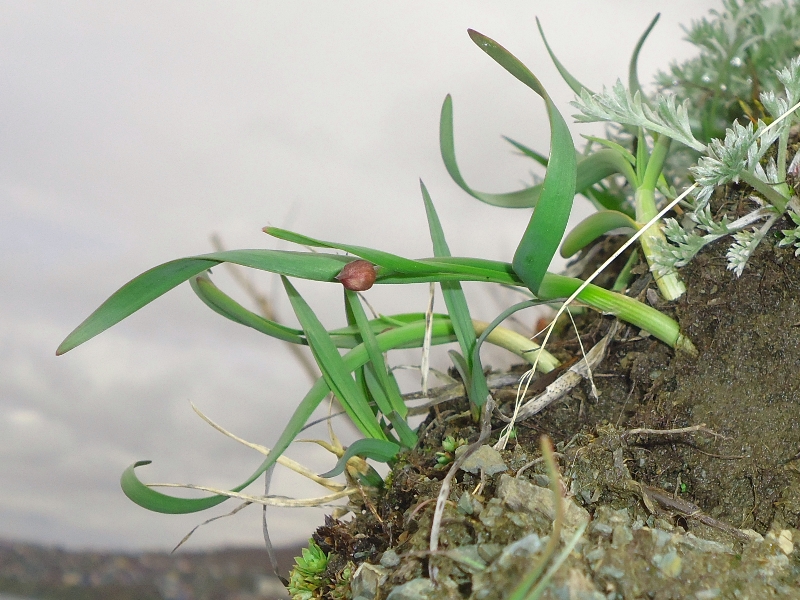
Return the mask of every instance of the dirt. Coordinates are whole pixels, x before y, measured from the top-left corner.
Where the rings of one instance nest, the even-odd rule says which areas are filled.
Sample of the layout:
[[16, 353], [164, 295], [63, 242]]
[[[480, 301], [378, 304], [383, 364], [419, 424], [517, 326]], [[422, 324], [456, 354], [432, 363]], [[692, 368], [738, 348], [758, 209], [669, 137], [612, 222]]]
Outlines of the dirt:
[[[778, 232], [790, 225], [781, 219], [764, 240], [739, 279], [726, 268], [725, 253], [731, 240], [724, 239], [709, 246], [680, 272], [688, 292], [674, 305], [660, 302], [645, 264], [637, 265], [629, 293], [675, 317], [698, 350], [698, 357], [677, 354], [663, 343], [622, 323], [593, 377], [600, 396], [594, 398], [586, 381], [544, 411], [518, 424], [516, 438], [502, 454], [507, 470], [490, 477], [460, 471], [455, 478], [443, 518], [438, 554], [427, 552], [436, 496], [447, 469], [436, 465], [446, 435], [474, 442], [479, 432], [463, 398], [439, 405], [420, 428], [420, 445], [395, 465], [384, 488], [362, 502], [351, 522], [331, 521], [314, 536], [323, 549], [332, 553], [331, 577], [344, 565], [369, 563], [354, 576], [352, 591], [364, 598], [506, 598], [539, 556], [552, 529], [553, 515], [529, 500], [546, 492], [549, 479], [542, 463], [527, 468], [519, 478], [514, 475], [539, 454], [539, 437], [545, 432], [555, 443], [569, 506], [585, 512], [586, 530], [553, 579], [542, 598], [800, 598], [800, 263], [791, 248], [777, 248]], [[614, 318], [590, 312], [577, 319], [582, 341], [587, 350], [608, 332]], [[565, 324], [550, 348], [562, 361], [581, 355], [574, 331]], [[714, 201], [714, 209], [735, 216], [749, 206], [736, 189]], [[495, 392], [499, 410], [507, 413], [517, 391], [513, 387]], [[621, 241], [606, 237], [596, 260], [608, 255]], [[634, 430], [672, 430], [692, 427], [697, 430], [683, 433], [630, 433]], [[488, 444], [494, 444], [504, 423], [495, 419]], [[581, 521], [562, 533], [562, 548]], [[606, 274], [608, 285], [616, 272]]]

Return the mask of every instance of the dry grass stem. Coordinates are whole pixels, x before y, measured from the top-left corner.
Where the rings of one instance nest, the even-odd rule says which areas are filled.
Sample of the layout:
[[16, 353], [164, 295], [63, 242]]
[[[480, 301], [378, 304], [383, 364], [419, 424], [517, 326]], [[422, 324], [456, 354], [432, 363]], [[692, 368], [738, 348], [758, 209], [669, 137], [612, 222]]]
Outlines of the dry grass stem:
[[[331, 479], [321, 477], [303, 465], [283, 455], [277, 458], [278, 463], [307, 478], [333, 491], [340, 491], [346, 488], [346, 486]], [[270, 448], [250, 442], [239, 437], [225, 429], [216, 423], [199, 410], [194, 404], [190, 402], [192, 408], [202, 419], [215, 429], [224, 435], [248, 447], [257, 451], [266, 456], [271, 452]]]

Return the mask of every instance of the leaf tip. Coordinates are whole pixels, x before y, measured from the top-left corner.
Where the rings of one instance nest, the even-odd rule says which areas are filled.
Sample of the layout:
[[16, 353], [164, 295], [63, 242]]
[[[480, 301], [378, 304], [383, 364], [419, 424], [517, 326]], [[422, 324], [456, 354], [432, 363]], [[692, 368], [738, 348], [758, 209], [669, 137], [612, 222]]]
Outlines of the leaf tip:
[[75, 343], [72, 339], [72, 333], [63, 340], [56, 350], [55, 355], [60, 356], [71, 350], [76, 347], [80, 343]]
[[467, 32], [472, 41], [478, 45], [482, 47], [487, 46], [491, 40], [486, 36], [475, 30], [470, 28]]

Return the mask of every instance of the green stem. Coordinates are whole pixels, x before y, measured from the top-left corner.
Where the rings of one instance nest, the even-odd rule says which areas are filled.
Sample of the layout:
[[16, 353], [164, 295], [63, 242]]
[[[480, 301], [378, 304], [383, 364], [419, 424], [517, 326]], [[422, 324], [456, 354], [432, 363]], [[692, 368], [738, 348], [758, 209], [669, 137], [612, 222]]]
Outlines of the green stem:
[[[683, 335], [677, 322], [654, 308], [630, 298], [590, 284], [577, 296], [579, 300], [600, 311], [613, 314], [623, 320], [645, 330], [674, 348], [695, 356], [698, 352], [689, 338]], [[582, 284], [581, 280], [548, 273], [540, 289], [540, 297], [544, 300], [569, 297]]]
[[[610, 313], [650, 333], [674, 348], [694, 354], [696, 352], [690, 341], [680, 334], [679, 326], [675, 321], [653, 308], [626, 296], [589, 284], [576, 298], [582, 302], [597, 310]], [[390, 271], [386, 273], [379, 271], [376, 283], [417, 283], [448, 280], [475, 281], [491, 282], [524, 287], [522, 280], [515, 274], [508, 263], [460, 257], [425, 259], [418, 261], [432, 267], [441, 266], [439, 271], [416, 274], [410, 277]], [[547, 272], [543, 280], [538, 297], [543, 300], [550, 300], [569, 297], [584, 282], [578, 279], [554, 274]]]
[[[635, 197], [636, 221], [642, 225], [646, 224], [658, 214], [655, 198], [655, 190], [666, 159], [671, 141], [667, 136], [661, 134], [656, 141], [641, 183], [636, 190]], [[648, 264], [652, 266], [656, 247], [661, 244], [666, 244], [666, 240], [659, 223], [654, 223], [639, 237], [639, 242]], [[670, 301], [677, 299], [687, 290], [676, 271], [672, 270], [661, 277], [656, 277], [656, 282], [661, 293], [665, 300]]]
[[[539, 345], [528, 338], [514, 331], [497, 325], [486, 337], [486, 341], [496, 346], [501, 347], [519, 356], [531, 364], [536, 364], [539, 371], [546, 373], [557, 367], [561, 362], [546, 350], [542, 350]], [[473, 325], [476, 333], [479, 337], [490, 324], [472, 319]], [[537, 364], [536, 361], [537, 353], [542, 353]]]
[[760, 179], [754, 174], [748, 171], [744, 171], [740, 174], [740, 178], [762, 195], [782, 214], [785, 210], [789, 199], [774, 188]]

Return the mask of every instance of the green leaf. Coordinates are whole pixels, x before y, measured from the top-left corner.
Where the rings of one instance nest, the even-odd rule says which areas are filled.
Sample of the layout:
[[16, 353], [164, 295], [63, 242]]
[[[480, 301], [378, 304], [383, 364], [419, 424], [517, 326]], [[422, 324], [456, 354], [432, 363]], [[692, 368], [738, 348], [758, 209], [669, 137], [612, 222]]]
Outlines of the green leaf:
[[[638, 41], [633, 52], [629, 65], [629, 87], [631, 93], [640, 92], [641, 96], [646, 103], [648, 98], [643, 92], [638, 77], [638, 68], [637, 70], [638, 57], [642, 47], [648, 36], [656, 24], [660, 17], [660, 13], [657, 13], [648, 26]], [[576, 94], [580, 95], [579, 90]]]
[[[476, 340], [476, 336], [465, 295], [459, 281], [440, 282], [442, 293], [461, 348], [462, 354], [466, 358], [465, 365], [465, 383], [471, 382], [473, 377], [472, 362], [473, 352]], [[441, 224], [425, 184], [420, 182], [421, 189], [435, 257], [450, 257], [450, 253]], [[481, 406], [485, 400], [485, 396], [481, 398], [474, 398], [470, 395], [470, 402], [476, 406]], [[482, 372], [479, 376], [476, 372], [474, 376], [483, 377]], [[468, 391], [471, 386], [467, 386]]]
[[393, 270], [401, 271], [408, 274], [424, 274], [437, 272], [435, 267], [430, 267], [420, 262], [379, 250], [350, 244], [327, 242], [286, 230], [274, 227], [266, 227], [262, 230], [269, 235], [279, 239], [302, 245], [314, 247], [321, 247], [340, 250], [352, 254], [382, 267]]
[[618, 211], [604, 210], [592, 214], [573, 228], [565, 238], [560, 251], [563, 258], [569, 258], [599, 237], [610, 231], [620, 228], [629, 228], [636, 232], [639, 228], [637, 223], [628, 216]]
[[412, 449], [417, 445], [418, 439], [417, 435], [411, 428], [405, 418], [395, 411], [393, 411], [387, 416], [399, 438], [402, 444], [405, 448]]
[[587, 90], [590, 94], [594, 93], [578, 81], [575, 77], [571, 75], [563, 65], [557, 58], [551, 48], [544, 34], [543, 29], [537, 16], [536, 22], [540, 35], [551, 58], [554, 64], [564, 80], [573, 91], [575, 94], [580, 95], [582, 90]]
[[344, 290], [346, 303], [350, 313], [353, 317], [358, 328], [360, 336], [367, 350], [370, 360], [369, 366], [373, 367], [366, 373], [368, 386], [370, 382], [369, 375], [373, 376], [377, 385], [373, 385], [373, 395], [382, 413], [387, 416], [394, 410], [403, 416], [407, 415], [407, 408], [395, 385], [390, 379], [387, 367], [382, 353], [379, 348], [376, 337], [370, 326], [365, 312], [357, 293], [349, 290]]
[[265, 318], [247, 309], [222, 292], [207, 276], [203, 275], [190, 279], [190, 285], [198, 297], [210, 308], [216, 313], [244, 326], [250, 327], [260, 332], [275, 338], [292, 343], [306, 345], [307, 343], [302, 331], [297, 329], [288, 327], [274, 321]]
[[374, 460], [385, 463], [391, 461], [397, 454], [400, 450], [400, 446], [392, 442], [386, 440], [368, 439], [360, 439], [351, 444], [337, 462], [334, 468], [320, 476], [326, 478], [330, 478], [339, 475], [345, 470], [347, 461], [352, 457], [357, 456]]
[[278, 228], [268, 227], [263, 230], [273, 237], [308, 246], [331, 248], [349, 252], [380, 267], [378, 271], [376, 283], [415, 283], [435, 281], [458, 280], [495, 282], [519, 284], [509, 264], [501, 262], [475, 258], [449, 257], [440, 257], [417, 260], [409, 259], [385, 252], [362, 247], [320, 240]]
[[[630, 151], [615, 141], [588, 135], [584, 135], [583, 138], [604, 146], [612, 150], [626, 161], [630, 167], [635, 167], [636, 163], [636, 159]], [[618, 166], [618, 172], [625, 174], [625, 166], [616, 161], [615, 162]]]
[[605, 186], [600, 185], [587, 189], [582, 192], [597, 210], [615, 210], [633, 216], [633, 211], [630, 205], [625, 198], [615, 193], [609, 192]]
[[[491, 332], [503, 322], [507, 318], [520, 310], [531, 307], [541, 305], [542, 301], [527, 300], [516, 304], [508, 308], [502, 312], [491, 322], [478, 338], [474, 349], [473, 362], [473, 368], [481, 373], [483, 369], [480, 357], [480, 350], [484, 342]], [[474, 388], [472, 392], [475, 395], [483, 394], [484, 399], [488, 396], [489, 392], [488, 385], [483, 377], [483, 385], [473, 377], [474, 384]]]
[[234, 250], [174, 260], [155, 267], [136, 277], [114, 293], [82, 323], [68, 335], [58, 348], [56, 354], [60, 355], [87, 341], [130, 315], [181, 283], [223, 262], [229, 262], [248, 267], [271, 271], [283, 275], [321, 281], [332, 281], [350, 259], [342, 256], [270, 250]]
[[566, 122], [537, 78], [515, 57], [495, 41], [470, 29], [468, 34], [478, 46], [511, 74], [538, 94], [545, 102], [551, 129], [550, 156], [540, 196], [527, 228], [517, 249], [512, 263], [514, 270], [532, 292], [536, 294], [566, 229], [576, 190], [577, 164], [575, 148]]
[[283, 284], [295, 313], [305, 333], [312, 353], [326, 382], [358, 429], [367, 437], [378, 439], [385, 439], [385, 435], [375, 417], [367, 399], [350, 374], [352, 370], [347, 367], [329, 335], [310, 307], [286, 277], [282, 277]]
[[545, 168], [548, 162], [548, 158], [536, 151], [506, 136], [501, 136], [524, 155], [532, 159]]
[[[350, 259], [342, 256], [318, 253], [259, 250], [238, 250], [176, 260], [156, 267], [139, 276], [118, 290], [63, 342], [59, 349], [60, 354], [93, 337], [131, 314], [175, 286], [216, 264], [227, 261], [253, 268], [331, 282]], [[413, 260], [430, 272], [421, 275], [389, 271], [379, 276], [378, 283], [418, 283], [450, 280], [491, 282], [515, 286], [523, 284], [509, 263], [488, 260], [459, 257]], [[597, 309], [615, 314], [624, 320], [647, 330], [674, 347], [679, 331], [673, 321], [652, 308], [625, 297], [616, 295], [605, 297], [608, 292], [590, 285], [578, 298]], [[411, 319], [416, 321], [378, 335], [398, 335], [387, 348], [419, 346], [424, 330], [424, 318], [419, 320], [413, 315], [395, 315], [398, 320]], [[548, 274], [539, 295], [543, 300], [569, 296], [581, 284], [579, 280]], [[450, 339], [444, 339], [454, 335], [450, 322], [435, 319], [434, 339], [441, 339], [442, 344]], [[351, 330], [345, 328], [331, 332], [349, 335]], [[628, 302], [639, 306], [632, 310]]]
[[[121, 478], [122, 490], [131, 500], [146, 509], [157, 512], [171, 514], [184, 514], [196, 512], [218, 505], [227, 500], [227, 496], [215, 495], [202, 498], [187, 498], [175, 497], [155, 491], [139, 480], [135, 472], [136, 467], [147, 465], [151, 461], [138, 461], [126, 469]], [[324, 378], [320, 377], [314, 384], [301, 401], [269, 454], [248, 479], [230, 491], [238, 492], [246, 488], [275, 463], [302, 430], [308, 420], [319, 405], [331, 391]], [[401, 345], [409, 339], [422, 339], [425, 329], [424, 319], [377, 335], [380, 350], [383, 352]], [[347, 368], [352, 371], [365, 364], [369, 359], [365, 346], [361, 343], [342, 357]], [[449, 320], [433, 320], [434, 336], [454, 335]]]
[[[443, 104], [440, 123], [440, 149], [445, 166], [454, 181], [469, 195], [487, 204], [507, 208], [530, 208], [536, 206], [542, 189], [542, 183], [518, 191], [504, 194], [494, 194], [476, 191], [468, 185], [461, 174], [456, 160], [454, 142], [452, 100], [448, 94]], [[619, 172], [619, 164], [610, 156], [602, 151], [577, 159], [576, 190], [583, 192], [604, 178]], [[542, 155], [509, 138], [505, 138], [521, 151], [541, 164], [547, 164], [548, 159]]]
[[490, 205], [512, 208], [517, 208], [535, 206], [541, 191], [541, 185], [532, 186], [513, 192], [497, 194], [476, 191], [469, 186], [461, 174], [456, 160], [453, 130], [453, 119], [452, 100], [451, 96], [447, 94], [442, 107], [440, 121], [440, 150], [446, 169], [455, 183], [469, 195]]

